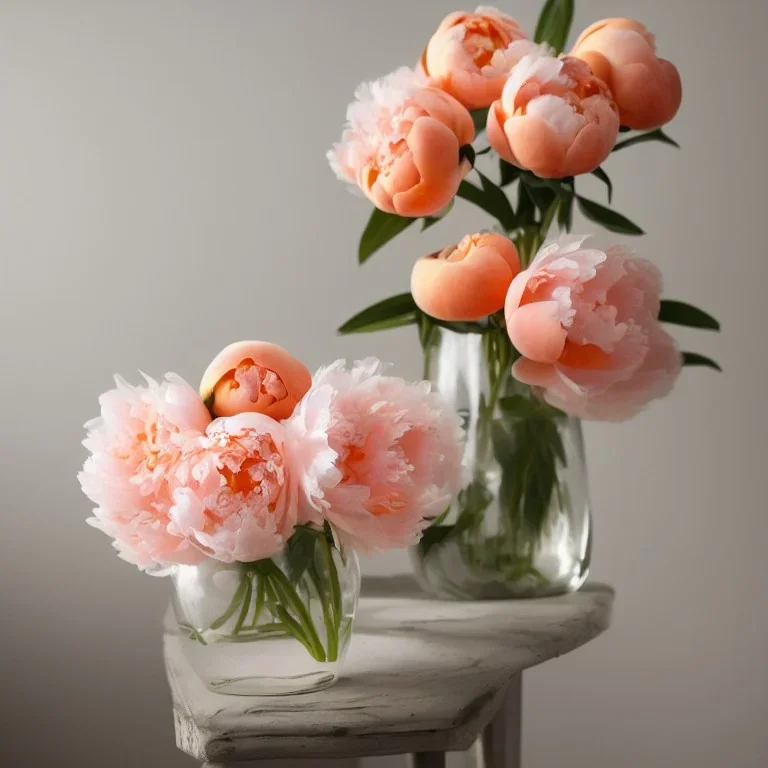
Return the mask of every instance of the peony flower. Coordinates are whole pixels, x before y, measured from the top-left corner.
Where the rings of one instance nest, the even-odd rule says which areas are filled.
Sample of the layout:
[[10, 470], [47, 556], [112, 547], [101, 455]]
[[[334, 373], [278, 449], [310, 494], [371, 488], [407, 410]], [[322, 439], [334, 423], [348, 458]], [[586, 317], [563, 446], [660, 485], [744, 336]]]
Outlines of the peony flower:
[[420, 61], [420, 69], [430, 78], [430, 83], [452, 95], [469, 109], [485, 108], [500, 97], [508, 73], [521, 57], [530, 52], [532, 46], [521, 27], [514, 19], [491, 7], [479, 6], [474, 13], [462, 12], [451, 13], [443, 20], [425, 48]]
[[489, 143], [506, 161], [546, 178], [556, 178], [587, 173], [595, 169], [610, 153], [618, 134], [619, 124], [618, 112], [607, 86], [593, 75], [587, 64], [573, 57], [555, 58], [540, 49], [535, 53], [524, 56], [512, 70], [499, 99], [489, 109], [487, 131]]
[[311, 374], [299, 361], [279, 346], [265, 342], [253, 341], [243, 341], [228, 345], [217, 355], [205, 371], [200, 384], [200, 394], [215, 416], [230, 416], [245, 412], [258, 412], [280, 420], [288, 417], [311, 384]]
[[446, 92], [428, 86], [411, 70], [402, 68], [376, 82], [360, 84], [355, 94], [356, 100], [349, 107], [341, 142], [334, 145], [327, 155], [332, 168], [340, 179], [357, 185], [376, 207], [386, 212], [408, 217], [428, 216], [438, 213], [453, 199], [461, 181], [471, 168], [471, 163], [460, 155], [460, 148], [474, 140], [474, 126], [468, 111]]
[[281, 552], [296, 524], [296, 501], [295, 486], [285, 453], [285, 431], [279, 423], [264, 414], [244, 413], [231, 417], [217, 419], [208, 425], [205, 433], [187, 444], [183, 454], [172, 468], [170, 482], [173, 493], [173, 505], [170, 509], [171, 531], [187, 538], [206, 554], [224, 562], [250, 562], [275, 556]]
[[411, 278], [411, 291], [416, 304], [427, 314], [438, 319], [451, 321], [479, 319], [502, 309], [508, 288], [520, 268], [518, 252], [513, 242], [503, 235], [493, 233], [482, 233], [465, 236], [458, 245], [451, 245], [441, 251], [422, 258], [414, 266]]
[[588, 63], [595, 75], [609, 86], [619, 110], [621, 124], [636, 129], [649, 129], [658, 127], [670, 121], [676, 113], [681, 103], [682, 91], [679, 73], [672, 63], [656, 56], [655, 38], [641, 23], [627, 19], [617, 18], [600, 21], [587, 28], [578, 39], [570, 55], [581, 59]]
[[191, 386], [174, 374], [167, 374], [162, 384], [145, 376], [147, 386], [133, 387], [119, 377], [115, 377], [117, 387], [100, 396], [101, 416], [86, 423], [88, 434], [84, 444], [91, 453], [78, 477], [83, 491], [97, 506], [88, 522], [114, 539], [114, 545], [121, 557], [142, 569], [160, 575], [172, 564], [196, 564], [203, 556], [190, 543], [168, 531], [168, 513], [173, 501], [167, 481], [167, 473], [180, 454], [185, 441], [204, 432], [211, 419], [201, 399]]
[[661, 285], [660, 273], [649, 261], [636, 258], [624, 246], [613, 246], [604, 250], [583, 246], [585, 238], [562, 237], [558, 242], [542, 247], [530, 266], [513, 280], [506, 300], [505, 313], [510, 339], [522, 356], [513, 366], [513, 375], [524, 383], [541, 389], [545, 401], [579, 418], [617, 421], [629, 418], [653, 399], [667, 395], [681, 369], [681, 356], [675, 342], [662, 328], [658, 321]]
[[317, 522], [327, 518], [347, 545], [367, 551], [404, 546], [415, 543], [430, 520], [443, 512], [462, 483], [462, 432], [457, 415], [425, 382], [410, 385], [401, 379], [384, 375], [384, 365], [371, 357], [347, 369], [343, 359], [315, 373], [312, 387], [287, 423], [296, 462], [301, 468], [303, 495], [299, 519]]

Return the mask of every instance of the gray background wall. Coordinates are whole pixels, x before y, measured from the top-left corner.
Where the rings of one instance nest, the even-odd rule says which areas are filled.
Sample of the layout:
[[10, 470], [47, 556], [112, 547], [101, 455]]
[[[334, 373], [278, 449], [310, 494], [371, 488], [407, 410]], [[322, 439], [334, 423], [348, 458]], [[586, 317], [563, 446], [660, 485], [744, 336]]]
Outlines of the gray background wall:
[[[83, 525], [90, 508], [74, 478], [84, 456], [82, 427], [115, 370], [135, 379], [138, 367], [157, 376], [171, 369], [195, 382], [212, 355], [231, 340], [250, 337], [274, 339], [313, 367], [336, 357], [375, 354], [395, 362], [403, 376], [419, 374], [419, 348], [409, 329], [365, 338], [336, 339], [332, 330], [358, 308], [406, 287], [413, 258], [487, 222], [461, 201], [450, 219], [421, 237], [410, 233], [358, 271], [354, 251], [369, 208], [337, 184], [323, 159], [357, 82], [412, 61], [453, 0], [291, 0], [283, 3], [186, 0], [0, 0], [0, 401], [2, 433], [0, 764], [10, 766], [66, 765], [159, 768], [193, 765], [173, 745], [172, 720], [160, 654], [159, 623], [170, 585], [144, 576], [117, 560], [104, 537]], [[768, 5], [760, 0], [578, 0], [574, 31], [603, 16], [637, 16], [657, 33], [661, 51], [678, 64], [684, 83], [684, 105], [669, 131], [684, 149], [648, 145], [617, 154], [605, 165], [616, 183], [615, 207], [642, 224], [649, 234], [633, 243], [664, 270], [668, 294], [710, 308], [724, 323], [722, 337], [680, 332], [681, 341], [720, 360], [727, 372], [686, 371], [672, 396], [625, 426], [588, 425], [587, 437], [596, 525], [594, 577], [618, 588], [615, 625], [603, 639], [525, 676], [524, 758], [531, 768], [566, 764], [573, 768], [671, 766], [757, 768], [768, 761], [768, 684], [764, 656], [768, 631], [765, 478], [766, 283], [765, 206], [766, 151], [765, 46]], [[366, 562], [369, 573], [408, 570], [403, 554]], [[539, 2], [503, 3], [531, 31]]]

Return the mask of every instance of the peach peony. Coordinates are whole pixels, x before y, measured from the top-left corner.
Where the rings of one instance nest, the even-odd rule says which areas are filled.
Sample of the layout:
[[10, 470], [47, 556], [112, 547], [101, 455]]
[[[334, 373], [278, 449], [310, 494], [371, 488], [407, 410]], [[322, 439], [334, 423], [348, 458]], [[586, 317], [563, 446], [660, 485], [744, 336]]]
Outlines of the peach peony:
[[426, 47], [420, 61], [420, 69], [430, 78], [430, 83], [452, 95], [469, 109], [485, 108], [500, 97], [507, 76], [512, 67], [530, 50], [533, 43], [527, 40], [524, 31], [514, 19], [491, 7], [479, 6], [474, 13], [456, 12], [449, 14], [442, 22]]
[[583, 246], [584, 238], [563, 237], [558, 242], [542, 247], [530, 266], [513, 280], [506, 301], [505, 312], [510, 339], [522, 356], [513, 366], [513, 375], [522, 382], [541, 389], [546, 401], [570, 414], [581, 418], [617, 421], [631, 417], [650, 401], [668, 394], [681, 369], [681, 357], [675, 342], [659, 325], [661, 278], [657, 269], [646, 260], [634, 258], [629, 250], [619, 245], [604, 250]]
[[328, 153], [329, 163], [340, 179], [359, 186], [365, 195], [381, 210], [407, 217], [429, 216], [439, 212], [453, 199], [461, 181], [471, 168], [470, 162], [460, 157], [460, 148], [474, 140], [474, 126], [468, 111], [451, 96], [438, 89], [426, 86], [413, 71], [403, 68], [375, 82], [359, 86], [347, 111], [347, 121], [341, 140]]
[[371, 357], [348, 368], [342, 360], [316, 372], [313, 385], [287, 424], [296, 464], [301, 467], [303, 494], [300, 519], [307, 521], [329, 520], [345, 544], [366, 551], [413, 545], [431, 519], [442, 513], [462, 484], [462, 432], [457, 415], [425, 382], [410, 385], [401, 379], [384, 375], [384, 365]]
[[265, 342], [255, 341], [243, 341], [228, 345], [214, 359], [205, 371], [200, 384], [200, 394], [215, 416], [230, 416], [245, 412], [259, 412], [278, 420], [286, 418], [293, 412], [295, 406], [311, 385], [311, 374], [299, 361], [279, 346]]
[[670, 121], [676, 113], [681, 103], [682, 91], [679, 73], [672, 63], [656, 56], [655, 37], [640, 23], [629, 19], [617, 18], [600, 21], [587, 28], [578, 39], [570, 55], [580, 58], [589, 64], [595, 74], [609, 86], [619, 110], [621, 124], [636, 129], [649, 129], [658, 127]]
[[500, 98], [491, 105], [488, 116], [487, 134], [490, 144], [506, 161], [546, 178], [556, 178], [587, 173], [595, 169], [609, 155], [618, 135], [619, 123], [618, 112], [607, 86], [593, 75], [587, 64], [572, 57], [556, 58], [547, 54], [543, 48], [522, 58], [512, 70]]
[[480, 319], [502, 308], [510, 283], [520, 269], [519, 255], [513, 242], [504, 236], [493, 232], [465, 236], [458, 245], [452, 245], [439, 252], [420, 259], [414, 266], [411, 279], [411, 291], [416, 304], [427, 314], [438, 319], [452, 321]]
[[167, 531], [172, 500], [167, 480], [168, 470], [180, 455], [184, 441], [203, 433], [211, 419], [201, 399], [191, 386], [174, 374], [168, 374], [162, 384], [146, 377], [147, 386], [135, 387], [115, 376], [116, 388], [100, 396], [101, 416], [85, 424], [89, 434], [83, 443], [91, 453], [78, 477], [83, 491], [97, 506], [88, 522], [114, 539], [114, 545], [122, 558], [158, 576], [174, 563], [194, 564], [203, 558], [201, 553], [185, 540]]
[[205, 434], [188, 443], [183, 454], [173, 467], [170, 479], [174, 502], [169, 512], [171, 523], [170, 530], [187, 538], [206, 554], [224, 562], [249, 562], [272, 557], [280, 553], [294, 529], [296, 521], [296, 501], [292, 477], [285, 454], [285, 433], [281, 424], [262, 414], [244, 413], [233, 417], [216, 419], [208, 427]]

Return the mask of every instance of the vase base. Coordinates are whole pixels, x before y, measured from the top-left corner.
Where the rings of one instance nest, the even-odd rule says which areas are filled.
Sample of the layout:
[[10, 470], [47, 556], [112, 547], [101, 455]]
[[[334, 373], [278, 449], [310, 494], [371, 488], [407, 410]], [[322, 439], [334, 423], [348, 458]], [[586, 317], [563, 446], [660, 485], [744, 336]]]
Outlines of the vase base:
[[304, 647], [291, 637], [272, 638], [248, 642], [208, 642], [205, 646], [181, 634], [183, 652], [198, 676], [208, 689], [216, 693], [231, 695], [256, 696], [277, 696], [313, 692], [333, 685], [342, 667], [339, 661], [318, 661], [310, 657]]
[[257, 676], [204, 681], [208, 689], [215, 693], [231, 695], [256, 696], [276, 696], [298, 694], [313, 692], [330, 687], [335, 682], [336, 677], [332, 672], [318, 671], [289, 678], [267, 677]]

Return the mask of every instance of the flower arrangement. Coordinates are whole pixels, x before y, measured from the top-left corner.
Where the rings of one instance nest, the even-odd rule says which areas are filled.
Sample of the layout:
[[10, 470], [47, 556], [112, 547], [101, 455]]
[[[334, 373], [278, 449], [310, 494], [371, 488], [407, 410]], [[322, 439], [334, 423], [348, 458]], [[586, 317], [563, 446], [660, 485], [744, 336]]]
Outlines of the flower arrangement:
[[[642, 230], [625, 216], [576, 192], [580, 178], [589, 173], [604, 183], [610, 205], [614, 185], [603, 166], [611, 154], [649, 141], [678, 146], [661, 128], [677, 114], [683, 91], [676, 66], [657, 55], [654, 36], [638, 21], [608, 18], [587, 28], [564, 55], [574, 10], [574, 0], [546, 0], [532, 40], [512, 17], [490, 6], [448, 15], [427, 42], [415, 69], [404, 68], [357, 89], [341, 138], [327, 155], [337, 177], [360, 190], [375, 206], [359, 243], [360, 264], [417, 220], [426, 230], [447, 217], [457, 196], [491, 217], [490, 227], [415, 261], [409, 291], [386, 299], [355, 315], [338, 329], [345, 334], [416, 325], [424, 354], [426, 376], [455, 401], [468, 432], [467, 460], [472, 476], [455, 504], [422, 539], [421, 558], [435, 545], [453, 542], [474, 579], [504, 583], [510, 594], [535, 594], [578, 586], [586, 575], [589, 557], [588, 523], [574, 524], [576, 503], [569, 487], [568, 429], [576, 436], [575, 419], [625, 420], [670, 391], [685, 364], [720, 369], [709, 357], [680, 350], [667, 329], [668, 323], [718, 331], [717, 320], [691, 304], [662, 298], [659, 270], [623, 244], [602, 245], [590, 237], [570, 235], [574, 204], [587, 219], [621, 235], [642, 235]], [[571, 547], [578, 568], [566, 578], [562, 559], [548, 577], [537, 564], [550, 542], [550, 551]], [[468, 370], [466, 358], [482, 358], [481, 371]], [[575, 436], [571, 459], [581, 453]], [[554, 226], [564, 234], [548, 241]]]
[[276, 345], [253, 341], [230, 345], [217, 355], [202, 377], [199, 393], [174, 373], [135, 387], [116, 376], [116, 387], [100, 396], [101, 416], [87, 423], [86, 447], [90, 452], [79, 478], [83, 490], [96, 506], [90, 523], [111, 537], [120, 557], [153, 575], [179, 574], [180, 583], [190, 582], [190, 572], [224, 572], [235, 579], [218, 613], [182, 597], [176, 612], [189, 639], [203, 645], [289, 636], [300, 642], [316, 662], [336, 663], [348, 640], [356, 593], [346, 603], [340, 573], [349, 568], [349, 554], [415, 544], [425, 526], [444, 509], [461, 483], [462, 434], [458, 417], [426, 382], [411, 384], [392, 376], [378, 360], [367, 359], [348, 366], [342, 360], [319, 370], [313, 378], [301, 362]]

